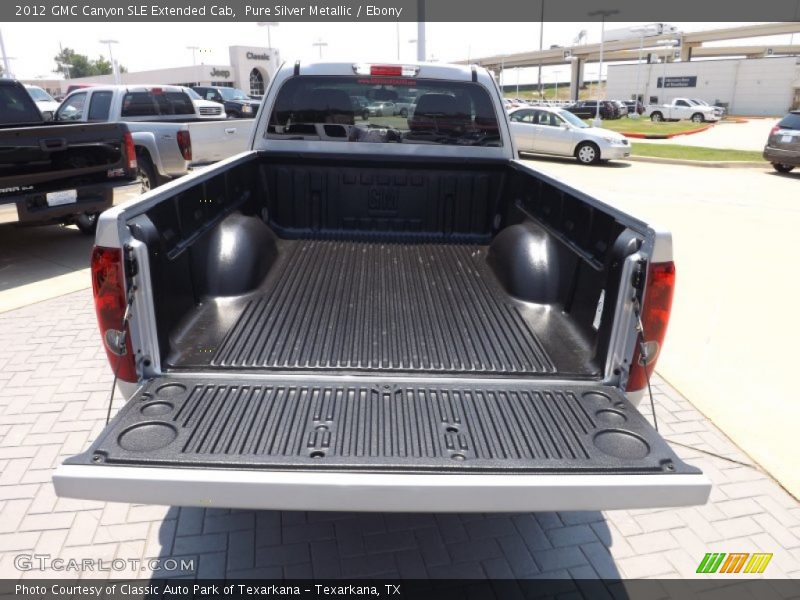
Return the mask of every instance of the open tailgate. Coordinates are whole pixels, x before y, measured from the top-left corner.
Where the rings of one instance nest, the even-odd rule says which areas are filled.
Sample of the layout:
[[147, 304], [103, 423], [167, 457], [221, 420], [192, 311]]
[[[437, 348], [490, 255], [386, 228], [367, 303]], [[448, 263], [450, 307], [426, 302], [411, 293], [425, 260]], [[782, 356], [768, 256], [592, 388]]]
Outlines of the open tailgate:
[[67, 460], [53, 476], [58, 496], [103, 500], [191, 506], [298, 510], [475, 511], [585, 510], [705, 504], [711, 488], [708, 479], [697, 469], [682, 462], [618, 389], [589, 383], [569, 385], [493, 380], [448, 380], [419, 382], [401, 378], [366, 381], [362, 378], [257, 377], [228, 375], [203, 377], [175, 376], [155, 378], [142, 386], [86, 453]]

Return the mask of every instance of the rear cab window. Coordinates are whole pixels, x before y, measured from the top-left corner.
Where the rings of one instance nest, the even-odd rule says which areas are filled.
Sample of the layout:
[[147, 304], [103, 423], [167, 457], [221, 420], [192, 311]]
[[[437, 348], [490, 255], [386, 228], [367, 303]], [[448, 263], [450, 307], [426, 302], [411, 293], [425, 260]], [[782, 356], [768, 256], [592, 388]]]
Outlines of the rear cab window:
[[502, 146], [497, 117], [488, 91], [478, 83], [401, 77], [345, 76], [318, 76], [308, 75], [289, 78], [278, 92], [265, 135], [267, 139], [313, 140], [347, 142], [359, 142]]
[[787, 129], [800, 130], [800, 113], [790, 113], [783, 118], [778, 124], [779, 128]]
[[15, 85], [0, 85], [0, 123], [5, 124], [15, 124], [34, 123], [43, 121], [38, 109], [29, 96], [27, 91], [22, 87]]
[[176, 115], [195, 115], [195, 109], [191, 99], [185, 92], [177, 91], [146, 90], [129, 92], [123, 97], [121, 115], [123, 117], [138, 117]]

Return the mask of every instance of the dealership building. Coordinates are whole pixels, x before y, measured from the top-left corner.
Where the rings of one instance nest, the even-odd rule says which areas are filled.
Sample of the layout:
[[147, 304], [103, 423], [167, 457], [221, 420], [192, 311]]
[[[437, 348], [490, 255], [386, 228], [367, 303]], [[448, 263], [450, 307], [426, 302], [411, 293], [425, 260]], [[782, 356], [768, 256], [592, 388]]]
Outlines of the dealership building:
[[[144, 71], [122, 73], [120, 77], [123, 84], [166, 84], [189, 86], [220, 86], [240, 88], [251, 95], [261, 96], [281, 63], [279, 51], [274, 48], [243, 46], [231, 46], [229, 49], [230, 63], [225, 65], [215, 64], [201, 64]], [[41, 86], [52, 93], [64, 93], [69, 85], [84, 84], [114, 84], [113, 74], [63, 80], [25, 80], [25, 83]]]
[[800, 108], [800, 58], [794, 56], [782, 57], [646, 63], [638, 64], [617, 64], [608, 66], [606, 97], [630, 99], [639, 94], [645, 104], [666, 103], [677, 97], [699, 98], [713, 104], [727, 106], [730, 113], [738, 115], [767, 116], [781, 115], [793, 108]]

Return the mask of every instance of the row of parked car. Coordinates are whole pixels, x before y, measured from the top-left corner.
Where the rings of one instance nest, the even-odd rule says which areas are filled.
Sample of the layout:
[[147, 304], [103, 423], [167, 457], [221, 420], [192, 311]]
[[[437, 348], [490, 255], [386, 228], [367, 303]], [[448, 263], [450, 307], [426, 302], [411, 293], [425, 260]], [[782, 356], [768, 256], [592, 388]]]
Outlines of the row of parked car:
[[725, 111], [724, 107], [714, 106], [701, 99], [695, 98], [675, 98], [670, 103], [662, 105], [651, 105], [645, 106], [642, 102], [635, 100], [615, 100], [611, 99], [601, 100], [583, 100], [575, 102], [553, 101], [533, 101], [516, 98], [505, 98], [505, 106], [508, 111], [516, 109], [537, 106], [545, 106], [553, 108], [562, 108], [583, 119], [595, 118], [598, 114], [602, 120], [611, 120], [618, 119], [636, 114], [645, 116], [655, 122], [665, 121], [688, 120], [699, 122], [713, 122], [721, 119]]
[[94, 85], [74, 89], [59, 103], [39, 88], [33, 89], [14, 80], [0, 79], [0, 223], [46, 224], [51, 223], [75, 223], [83, 233], [93, 233], [100, 212], [111, 206], [185, 174], [191, 170], [224, 159], [246, 149], [254, 119], [229, 120], [230, 115], [254, 117], [260, 102], [242, 96], [241, 91], [228, 88], [206, 87], [191, 88], [165, 85]]
[[[198, 86], [194, 87], [176, 86], [189, 96], [195, 108], [197, 118], [217, 119], [222, 118], [251, 118], [255, 116], [260, 105], [260, 100], [247, 95], [244, 91], [236, 88], [217, 86]], [[51, 120], [64, 101], [76, 94], [85, 93], [88, 89], [101, 86], [93, 84], [82, 84], [69, 86], [65, 95], [58, 101], [41, 87], [27, 84], [24, 86], [46, 120]]]

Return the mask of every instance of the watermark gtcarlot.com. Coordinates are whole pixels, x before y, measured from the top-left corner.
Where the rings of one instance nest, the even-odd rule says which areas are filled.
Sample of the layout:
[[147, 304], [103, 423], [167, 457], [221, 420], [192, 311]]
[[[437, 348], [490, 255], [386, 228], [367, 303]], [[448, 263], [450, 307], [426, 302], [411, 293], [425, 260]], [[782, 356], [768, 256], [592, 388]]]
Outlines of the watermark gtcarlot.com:
[[14, 565], [20, 571], [90, 572], [170, 571], [195, 571], [195, 559], [154, 558], [150, 559], [126, 558], [105, 559], [89, 558], [72, 558], [66, 559], [46, 554], [20, 554], [14, 557]]

